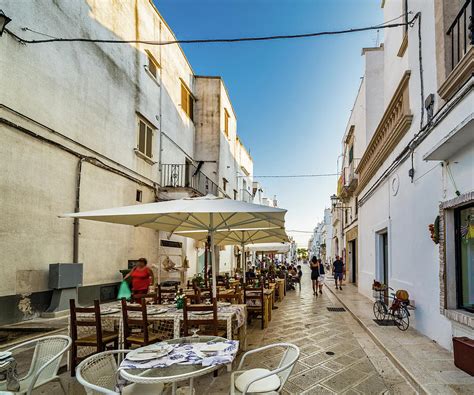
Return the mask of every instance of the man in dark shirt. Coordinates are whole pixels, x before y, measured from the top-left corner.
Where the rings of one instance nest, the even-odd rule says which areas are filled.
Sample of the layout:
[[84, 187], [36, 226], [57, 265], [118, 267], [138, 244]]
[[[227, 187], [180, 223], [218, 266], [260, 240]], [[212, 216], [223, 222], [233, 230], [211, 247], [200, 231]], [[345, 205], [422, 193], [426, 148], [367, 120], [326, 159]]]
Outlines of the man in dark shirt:
[[339, 281], [339, 289], [342, 290], [342, 284], [344, 269], [344, 264], [342, 260], [341, 260], [339, 256], [336, 256], [336, 260], [333, 263], [333, 275], [334, 275], [336, 290], [338, 287], [338, 279]]

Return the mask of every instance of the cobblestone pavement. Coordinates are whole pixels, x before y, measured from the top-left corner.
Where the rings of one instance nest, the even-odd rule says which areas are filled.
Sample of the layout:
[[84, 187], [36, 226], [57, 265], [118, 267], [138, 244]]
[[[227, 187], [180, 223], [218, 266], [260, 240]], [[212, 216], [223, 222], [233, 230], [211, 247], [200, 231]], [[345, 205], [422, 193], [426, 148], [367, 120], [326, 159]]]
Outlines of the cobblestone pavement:
[[[304, 272], [301, 290], [289, 291], [283, 301], [278, 304], [278, 309], [273, 311], [272, 320], [266, 330], [261, 330], [259, 321], [254, 319], [248, 329], [248, 349], [257, 348], [264, 345], [280, 342], [290, 342], [300, 347], [301, 355], [293, 372], [283, 390], [283, 394], [380, 394], [384, 393], [397, 394], [411, 394], [415, 392], [388, 359], [348, 312], [329, 312], [327, 307], [341, 307], [334, 295], [325, 288], [319, 298], [312, 295], [308, 268], [304, 266]], [[195, 381], [196, 394], [229, 394], [230, 374], [221, 368], [218, 377], [208, 375]], [[263, 367], [271, 369], [276, 367], [280, 359], [280, 351], [270, 350], [251, 359], [246, 367]], [[85, 394], [77, 382], [66, 373], [62, 376], [67, 380], [70, 394]], [[61, 393], [57, 383], [46, 386], [36, 393], [51, 394]]]

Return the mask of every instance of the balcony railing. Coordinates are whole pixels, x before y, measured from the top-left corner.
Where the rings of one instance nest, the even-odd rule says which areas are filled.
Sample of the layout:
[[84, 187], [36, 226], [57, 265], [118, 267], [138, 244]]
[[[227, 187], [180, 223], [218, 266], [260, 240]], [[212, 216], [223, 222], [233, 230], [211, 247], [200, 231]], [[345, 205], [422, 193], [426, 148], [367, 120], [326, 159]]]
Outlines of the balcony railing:
[[451, 39], [451, 70], [453, 70], [474, 43], [474, 23], [473, 19], [474, 13], [474, 0], [466, 0], [452, 23], [446, 33]]
[[188, 188], [193, 190], [202, 195], [211, 194], [218, 196], [218, 185], [203, 173], [193, 164], [163, 164], [161, 167], [161, 186], [169, 188]]
[[253, 198], [252, 194], [245, 189], [241, 189], [240, 192], [240, 200], [248, 203], [252, 203], [253, 202]]

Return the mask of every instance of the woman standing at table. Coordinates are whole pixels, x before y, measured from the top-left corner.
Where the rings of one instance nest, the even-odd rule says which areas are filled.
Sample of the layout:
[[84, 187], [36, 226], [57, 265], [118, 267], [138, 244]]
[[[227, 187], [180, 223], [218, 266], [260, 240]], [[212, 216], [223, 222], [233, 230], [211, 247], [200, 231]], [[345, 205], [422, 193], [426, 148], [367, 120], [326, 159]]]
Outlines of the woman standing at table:
[[133, 297], [136, 302], [139, 302], [142, 297], [148, 293], [149, 288], [154, 282], [154, 275], [152, 270], [147, 267], [147, 260], [144, 258], [140, 258], [137, 262], [133, 269], [123, 279], [132, 278], [132, 289]]

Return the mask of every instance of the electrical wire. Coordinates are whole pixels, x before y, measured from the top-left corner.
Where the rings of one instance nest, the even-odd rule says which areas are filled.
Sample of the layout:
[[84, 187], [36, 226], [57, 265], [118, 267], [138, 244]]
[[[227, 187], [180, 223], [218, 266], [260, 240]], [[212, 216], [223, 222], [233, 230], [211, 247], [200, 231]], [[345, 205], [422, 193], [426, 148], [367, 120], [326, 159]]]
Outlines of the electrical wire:
[[[324, 174], [309, 174], [289, 175], [256, 175], [250, 176], [253, 178], [300, 178], [321, 177], [328, 177], [340, 175], [337, 173], [326, 173]], [[238, 177], [243, 178], [247, 177], [249, 176], [243, 175], [238, 175]]]
[[253, 37], [222, 38], [206, 39], [173, 40], [169, 41], [128, 40], [99, 39], [79, 38], [53, 38], [38, 40], [28, 40], [21, 37], [5, 27], [5, 31], [20, 42], [24, 44], [33, 44], [77, 42], [88, 43], [123, 44], [141, 44], [161, 46], [176, 44], [196, 44], [219, 43], [232, 43], [243, 42], [266, 41], [274, 40], [297, 39], [324, 36], [336, 35], [382, 29], [395, 28], [412, 24], [418, 16], [418, 14], [413, 17], [411, 21], [400, 23], [378, 25], [358, 28], [347, 29], [332, 31], [326, 31], [300, 34], [288, 35], [257, 36]]

